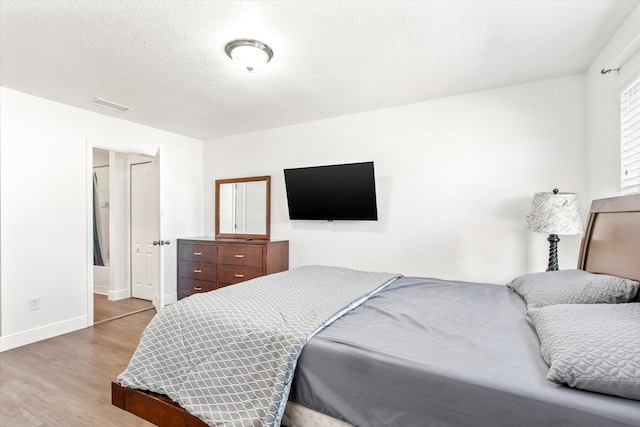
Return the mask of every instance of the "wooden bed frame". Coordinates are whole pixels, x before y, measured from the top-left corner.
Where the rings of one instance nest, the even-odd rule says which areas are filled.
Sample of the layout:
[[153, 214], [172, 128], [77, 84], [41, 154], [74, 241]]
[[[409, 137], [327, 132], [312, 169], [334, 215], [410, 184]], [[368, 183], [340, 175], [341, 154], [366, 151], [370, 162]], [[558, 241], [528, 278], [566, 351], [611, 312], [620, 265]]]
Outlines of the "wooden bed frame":
[[595, 200], [592, 203], [585, 233], [582, 242], [578, 264], [578, 268], [594, 273], [609, 274], [640, 281], [640, 194]]
[[[589, 272], [614, 275], [640, 281], [640, 194], [596, 200], [592, 203], [579, 255], [578, 268]], [[156, 393], [123, 387], [116, 382], [112, 382], [112, 404], [119, 407], [161, 427], [206, 427], [206, 423], [189, 413], [166, 396]]]

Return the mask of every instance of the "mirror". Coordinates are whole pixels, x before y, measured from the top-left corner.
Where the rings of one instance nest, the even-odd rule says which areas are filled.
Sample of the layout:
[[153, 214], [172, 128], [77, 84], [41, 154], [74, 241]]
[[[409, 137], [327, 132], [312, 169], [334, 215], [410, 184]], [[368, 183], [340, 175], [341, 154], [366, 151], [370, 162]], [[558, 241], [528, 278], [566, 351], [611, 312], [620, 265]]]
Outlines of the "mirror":
[[216, 180], [215, 207], [215, 222], [216, 238], [269, 240], [270, 231], [270, 176], [260, 176], [254, 177]]

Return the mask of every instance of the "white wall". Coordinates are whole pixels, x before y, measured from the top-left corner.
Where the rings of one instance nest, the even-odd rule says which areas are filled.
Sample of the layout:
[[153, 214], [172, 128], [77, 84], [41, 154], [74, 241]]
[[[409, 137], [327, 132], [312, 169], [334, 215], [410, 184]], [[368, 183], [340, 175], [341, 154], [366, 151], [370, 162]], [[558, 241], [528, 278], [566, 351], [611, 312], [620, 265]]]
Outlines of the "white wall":
[[[587, 142], [588, 198], [593, 199], [620, 195], [620, 93], [640, 77], [640, 9], [638, 5], [617, 31], [587, 71]], [[601, 70], [609, 67], [622, 69], [602, 75]]]
[[[585, 84], [583, 75], [571, 76], [424, 102], [207, 141], [204, 146], [205, 232], [213, 234], [214, 179], [262, 175], [272, 175], [272, 237], [290, 239], [290, 267], [308, 264], [340, 265], [360, 269], [392, 271], [412, 275], [504, 283], [516, 275], [546, 269], [548, 250], [547, 236], [526, 231], [523, 223], [534, 192], [556, 189], [577, 193], [586, 208]], [[379, 222], [333, 222], [289, 221], [282, 168], [365, 161], [375, 161]], [[563, 236], [559, 246], [560, 268], [576, 268], [580, 236]]]
[[109, 164], [109, 152], [105, 150], [99, 149], [97, 149], [97, 148], [93, 150], [93, 167], [108, 166]]
[[[87, 311], [89, 292], [88, 278], [92, 257], [88, 232], [88, 164], [92, 141], [104, 148], [119, 147], [129, 151], [153, 154], [159, 146], [163, 151], [161, 182], [164, 207], [161, 214], [164, 227], [162, 239], [169, 240], [174, 244], [164, 247], [165, 281], [166, 300], [176, 299], [176, 238], [202, 234], [202, 141], [197, 140], [64, 105], [0, 87], [0, 217], [2, 232], [0, 245], [1, 263], [1, 330], [0, 349], [5, 349], [42, 339], [86, 326], [90, 315]], [[41, 297], [41, 309], [34, 311], [27, 310], [29, 297]]]
[[129, 218], [129, 194], [128, 165], [129, 153], [109, 151], [110, 163], [110, 217], [111, 221], [109, 231], [110, 253], [110, 277], [108, 299], [113, 301], [130, 297], [129, 247], [130, 242], [128, 222]]

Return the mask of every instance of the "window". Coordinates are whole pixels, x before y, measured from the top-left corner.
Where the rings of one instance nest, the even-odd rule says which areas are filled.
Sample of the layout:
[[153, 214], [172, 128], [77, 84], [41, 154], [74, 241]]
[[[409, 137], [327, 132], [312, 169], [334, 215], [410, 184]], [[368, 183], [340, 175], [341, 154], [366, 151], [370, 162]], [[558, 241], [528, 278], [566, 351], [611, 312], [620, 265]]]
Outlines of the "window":
[[640, 80], [638, 80], [625, 91], [621, 95], [621, 194], [640, 193]]

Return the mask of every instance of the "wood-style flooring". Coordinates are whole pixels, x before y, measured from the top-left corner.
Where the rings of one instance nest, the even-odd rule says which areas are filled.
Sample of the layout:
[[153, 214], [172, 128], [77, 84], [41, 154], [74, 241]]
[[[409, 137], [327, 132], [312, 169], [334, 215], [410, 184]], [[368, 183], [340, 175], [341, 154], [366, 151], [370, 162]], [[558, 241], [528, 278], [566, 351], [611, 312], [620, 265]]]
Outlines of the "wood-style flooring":
[[15, 427], [63, 426], [68, 427], [106, 426], [123, 427], [154, 426], [136, 416], [111, 405], [111, 383], [126, 367], [135, 349], [144, 328], [155, 314], [155, 309], [142, 312], [50, 339], [0, 353], [0, 425]]
[[94, 294], [94, 324], [96, 324], [107, 320], [121, 317], [126, 315], [144, 310], [153, 308], [152, 302], [150, 301], [134, 298], [128, 298], [116, 301], [109, 301], [107, 295]]

